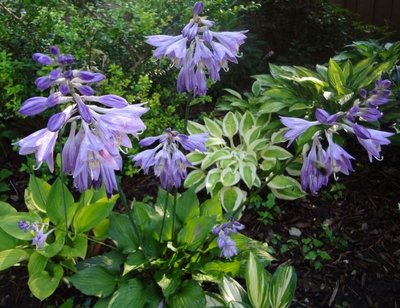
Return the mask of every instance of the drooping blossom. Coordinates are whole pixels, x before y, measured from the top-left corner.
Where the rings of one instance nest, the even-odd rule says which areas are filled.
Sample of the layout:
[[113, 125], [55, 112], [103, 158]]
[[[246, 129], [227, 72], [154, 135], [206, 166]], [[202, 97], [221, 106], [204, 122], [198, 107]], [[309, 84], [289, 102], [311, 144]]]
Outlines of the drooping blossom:
[[56, 46], [51, 46], [49, 55], [37, 53], [33, 56], [34, 60], [41, 64], [55, 67], [47, 76], [39, 77], [35, 82], [39, 89], [44, 90], [51, 87], [53, 92], [47, 97], [35, 97], [25, 100], [20, 109], [20, 113], [26, 116], [32, 116], [40, 113], [47, 109], [58, 106], [63, 111], [53, 114], [50, 118], [46, 128], [37, 131], [15, 143], [20, 147], [19, 151], [20, 155], [35, 154], [36, 160], [36, 169], [46, 160], [51, 173], [54, 169], [54, 147], [59, 134], [67, 124], [71, 124], [68, 138], [62, 150], [62, 171], [73, 175], [75, 185], [80, 192], [91, 187], [99, 188], [104, 183], [108, 197], [117, 189], [115, 171], [122, 170], [122, 159], [120, 155], [120, 147], [132, 148], [132, 144], [129, 135], [138, 136], [146, 127], [140, 118], [148, 109], [139, 104], [131, 105], [123, 98], [112, 94], [97, 96], [92, 86], [105, 78], [103, 74], [80, 70], [72, 70], [73, 58], [70, 54], [63, 55]]
[[329, 181], [329, 177], [331, 173], [331, 168], [328, 157], [326, 152], [323, 148], [320, 142], [318, 135], [315, 135], [313, 141], [311, 148], [307, 155], [304, 154], [305, 157], [304, 160], [300, 175], [302, 188], [304, 191], [309, 190], [314, 196], [322, 187], [327, 185]]
[[177, 84], [177, 88], [179, 92], [189, 92], [196, 96], [202, 96], [206, 94], [207, 90], [207, 75], [214, 82], [220, 79], [219, 73], [221, 69], [228, 70], [228, 62], [238, 63], [237, 59], [240, 45], [244, 43], [246, 31], [232, 32], [214, 32], [209, 29], [215, 24], [206, 17], [198, 16], [202, 13], [204, 6], [202, 2], [196, 2], [193, 11], [193, 16], [189, 22], [183, 29], [181, 34], [176, 36], [164, 35], [153, 35], [147, 37], [147, 43], [156, 47], [153, 56], [160, 59], [166, 56], [171, 62], [175, 66], [180, 69]]
[[374, 158], [381, 159], [380, 153], [381, 151], [381, 145], [387, 145], [391, 143], [388, 137], [394, 135], [394, 133], [386, 132], [373, 129], [365, 128], [364, 126], [356, 124], [352, 124], [352, 129], [357, 138], [359, 143], [363, 146], [368, 153], [369, 159], [371, 163]]
[[336, 172], [340, 172], [346, 175], [349, 175], [349, 172], [354, 170], [351, 163], [351, 159], [355, 159], [340, 146], [333, 141], [332, 133], [328, 130], [325, 134], [328, 142], [328, 147], [326, 151], [328, 163], [329, 163], [331, 172], [333, 173], [336, 178]]
[[43, 248], [46, 242], [48, 235], [52, 233], [55, 229], [50, 229], [46, 234], [44, 230], [47, 225], [45, 224], [40, 224], [41, 226], [39, 230], [38, 225], [37, 223], [31, 223], [27, 221], [18, 221], [17, 223], [18, 227], [26, 233], [27, 232], [31, 230], [34, 234], [34, 236], [32, 239], [32, 245], [36, 245], [36, 248]]
[[179, 145], [188, 151], [198, 150], [203, 152], [206, 151], [205, 143], [209, 137], [207, 133], [196, 134], [187, 136], [188, 135], [181, 134], [168, 128], [163, 135], [155, 137], [149, 137], [145, 138], [138, 143], [142, 147], [146, 147], [151, 145], [156, 142], [160, 142], [155, 148], [146, 150], [131, 157], [135, 162], [135, 166], [141, 168], [145, 174], [149, 173], [150, 168], [154, 168], [154, 175], [160, 178], [161, 186], [168, 191], [174, 187], [179, 188], [187, 175], [187, 167], [192, 165], [179, 148]]
[[230, 236], [232, 233], [236, 235], [239, 231], [244, 229], [244, 225], [233, 219], [232, 218], [229, 222], [214, 226], [212, 232], [216, 235], [218, 235], [217, 244], [221, 251], [221, 255], [225, 258], [230, 259], [234, 256], [238, 254], [238, 250], [235, 242]]

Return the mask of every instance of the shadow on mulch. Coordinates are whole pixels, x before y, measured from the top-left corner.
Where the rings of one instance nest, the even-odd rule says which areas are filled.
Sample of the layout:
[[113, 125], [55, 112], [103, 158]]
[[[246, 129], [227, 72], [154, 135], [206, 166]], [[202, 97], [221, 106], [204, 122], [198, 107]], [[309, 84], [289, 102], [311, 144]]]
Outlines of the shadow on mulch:
[[[321, 261], [323, 265], [320, 270], [315, 270], [311, 262], [304, 260], [304, 253], [299, 245], [282, 253], [277, 248], [275, 255], [279, 263], [288, 262], [296, 268], [298, 283], [295, 298], [291, 307], [400, 307], [400, 181], [398, 148], [393, 147], [390, 153], [385, 153], [385, 160], [371, 164], [366, 161], [361, 163], [365, 168], [358, 166], [356, 172], [350, 176], [339, 179], [346, 187], [339, 198], [330, 200], [323, 193], [316, 197], [307, 197], [301, 200], [280, 204], [282, 213], [273, 226], [266, 226], [261, 223], [255, 225], [258, 215], [254, 212], [243, 217], [253, 229], [246, 231], [253, 237], [271, 243], [271, 239], [279, 235], [281, 244], [296, 239], [301, 243], [302, 238], [319, 238], [323, 232], [321, 225], [327, 224], [335, 237], [346, 240], [348, 244], [346, 248], [326, 245], [322, 247], [333, 257], [328, 261]], [[295, 227], [302, 232], [299, 237], [291, 236], [288, 231]]]

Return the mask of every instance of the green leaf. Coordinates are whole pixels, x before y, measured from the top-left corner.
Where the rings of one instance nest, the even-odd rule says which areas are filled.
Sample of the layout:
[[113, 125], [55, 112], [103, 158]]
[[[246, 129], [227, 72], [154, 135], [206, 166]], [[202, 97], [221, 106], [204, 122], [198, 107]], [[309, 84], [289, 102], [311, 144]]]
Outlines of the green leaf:
[[222, 130], [220, 126], [215, 122], [208, 118], [204, 117], [204, 122], [207, 129], [210, 134], [211, 135], [220, 138], [222, 138]]
[[222, 123], [222, 128], [225, 136], [226, 136], [230, 139], [232, 139], [234, 135], [238, 132], [239, 126], [238, 120], [237, 119], [234, 113], [230, 112], [228, 112], [225, 116]]
[[246, 111], [243, 115], [240, 122], [239, 127], [239, 131], [242, 136], [244, 136], [246, 132], [252, 128], [254, 126], [256, 121], [255, 121], [254, 117], [250, 112]]
[[344, 94], [345, 91], [343, 85], [344, 85], [346, 81], [344, 77], [343, 73], [339, 65], [332, 59], [329, 60], [328, 72], [328, 76], [329, 82], [336, 90], [339, 95]]
[[77, 273], [67, 279], [75, 286], [75, 287], [83, 293], [87, 295], [95, 296], [100, 297], [106, 297], [114, 292], [116, 284], [116, 277], [107, 272], [106, 270], [99, 266], [92, 266], [94, 267], [89, 267], [77, 272]]
[[223, 186], [232, 186], [236, 184], [240, 181], [240, 175], [238, 171], [234, 171], [230, 168], [227, 168], [222, 171], [220, 176], [220, 180]]
[[[294, 200], [302, 197], [305, 195], [301, 188], [301, 187], [300, 183], [296, 180], [290, 177], [284, 176], [278, 176], [273, 180], [267, 184], [270, 188], [272, 193], [278, 198], [284, 200]], [[277, 178], [278, 178], [275, 182], [273, 181]]]
[[206, 154], [197, 150], [194, 151], [190, 153], [186, 156], [189, 161], [194, 165], [199, 165], [203, 160], [206, 156]]
[[32, 274], [38, 273], [44, 270], [49, 260], [50, 259], [42, 255], [36, 251], [34, 251], [31, 255], [29, 259], [28, 265], [28, 269], [29, 275], [34, 275]]
[[237, 187], [225, 187], [221, 189], [220, 194], [220, 200], [223, 207], [226, 212], [231, 213], [235, 211], [242, 203], [246, 198], [246, 193], [239, 188]]
[[205, 181], [205, 186], [208, 193], [212, 193], [213, 190], [218, 182], [220, 182], [221, 174], [221, 170], [217, 168], [208, 171]]
[[38, 210], [42, 212], [46, 212], [46, 207], [47, 197], [51, 187], [48, 183], [41, 179], [34, 176], [35, 175], [30, 175], [29, 183], [29, 187], [28, 188], [32, 197], [33, 203]]
[[33, 213], [21, 212], [16, 212], [18, 213], [0, 216], [0, 228], [4, 230], [8, 234], [18, 239], [23, 240], [31, 240], [33, 236], [30, 232], [25, 232], [18, 227], [18, 221], [26, 221], [30, 223], [41, 223], [41, 218], [37, 215]]
[[229, 159], [233, 156], [232, 155], [229, 151], [223, 149], [213, 152], [209, 153], [204, 159], [201, 165], [201, 167], [203, 170], [207, 168], [217, 162], [222, 160]]
[[239, 274], [240, 268], [240, 261], [236, 260], [230, 261], [225, 261], [225, 262], [218, 260], [204, 264], [203, 269], [206, 273], [211, 272], [213, 272], [223, 274], [228, 274], [232, 276], [236, 276]]
[[289, 307], [294, 295], [296, 287], [297, 279], [295, 272], [291, 266], [284, 265], [279, 267], [274, 274], [271, 281], [270, 293], [269, 300], [270, 305], [274, 308], [282, 308]]
[[140, 269], [144, 267], [148, 262], [143, 252], [138, 250], [128, 255], [124, 264], [124, 270], [123, 275], [133, 270]]
[[4, 231], [0, 228], [0, 251], [10, 249], [15, 248], [18, 242], [16, 238], [10, 235]]
[[177, 200], [176, 209], [176, 214], [179, 220], [183, 223], [187, 222], [188, 220], [192, 218], [200, 216], [199, 202], [196, 194], [194, 190], [194, 189], [191, 188], [183, 193]]
[[180, 231], [178, 234], [178, 241], [179, 245], [184, 245], [187, 249], [191, 251], [195, 251], [199, 246], [203, 244], [204, 240], [208, 237], [213, 227], [216, 223], [216, 216], [202, 216], [200, 217], [196, 217], [189, 219], [184, 227]]
[[59, 253], [60, 256], [63, 256], [68, 258], [79, 257], [83, 259], [86, 255], [87, 251], [88, 240], [86, 236], [83, 234], [77, 234], [74, 238], [67, 242]]
[[257, 173], [256, 166], [253, 164], [249, 163], [239, 164], [239, 172], [242, 179], [245, 183], [248, 188], [251, 189], [254, 184], [254, 182], [257, 177], [256, 171]]
[[48, 258], [50, 258], [58, 254], [64, 246], [65, 241], [66, 233], [64, 230], [60, 230], [56, 229], [54, 232], [55, 236], [55, 241], [49, 244], [47, 242], [43, 249], [36, 250], [39, 251], [37, 252]]
[[200, 205], [200, 210], [201, 216], [211, 216], [215, 215], [217, 216], [221, 216], [223, 212], [221, 203], [219, 199], [219, 195], [215, 194], [212, 198], [207, 200]]
[[272, 145], [268, 145], [268, 147], [262, 152], [261, 157], [265, 159], [275, 158], [279, 160], [285, 160], [291, 158], [293, 155], [289, 152], [283, 148], [278, 146]]
[[1, 201], [0, 202], [0, 216], [11, 214], [13, 214], [17, 212], [17, 210], [12, 206], [8, 203]]
[[172, 294], [174, 294], [181, 283], [181, 279], [182, 273], [178, 271], [175, 271], [171, 273], [157, 272], [154, 277], [157, 283], [160, 287], [162, 291], [165, 298], [169, 298]]
[[118, 195], [114, 195], [112, 198], [104, 200], [102, 199], [94, 203], [86, 205], [80, 207], [75, 216], [73, 222], [73, 227], [76, 233], [81, 233], [86, 232], [97, 226], [101, 221], [109, 215], [115, 203], [118, 198]]
[[224, 299], [226, 303], [235, 302], [241, 302], [248, 303], [248, 299], [246, 291], [243, 288], [239, 283], [232, 278], [226, 275], [223, 279], [223, 283], [219, 285], [220, 293]]
[[189, 280], [185, 280], [182, 284], [179, 291], [172, 296], [169, 301], [170, 307], [184, 307], [201, 308], [205, 307], [206, 303], [205, 295], [203, 290], [200, 285], [198, 285], [195, 281]]
[[0, 251], [0, 271], [4, 270], [20, 262], [28, 259], [30, 255], [28, 252], [22, 249], [7, 249], [9, 250]]
[[188, 121], [187, 130], [191, 135], [194, 134], [203, 133], [207, 132], [207, 130], [205, 126], [198, 123], [192, 121]]
[[64, 275], [64, 270], [62, 266], [56, 263], [52, 269], [52, 275], [47, 271], [38, 271], [29, 276], [28, 284], [31, 291], [33, 295], [41, 301], [53, 294], [57, 288], [60, 282]]
[[251, 251], [247, 262], [246, 272], [246, 276], [245, 274], [247, 288], [250, 301], [254, 308], [262, 308], [267, 306], [268, 298], [269, 286], [270, 278], [267, 274], [262, 265]]
[[63, 224], [65, 227], [65, 208], [67, 209], [68, 227], [76, 210], [76, 206], [74, 206], [74, 199], [72, 195], [67, 188], [61, 181], [58, 177], [57, 179], [52, 185], [47, 197], [46, 206], [46, 212], [50, 219], [55, 225], [59, 225]]
[[41, 301], [47, 298], [54, 293], [63, 277], [64, 273], [63, 267], [57, 263], [52, 269], [52, 274], [44, 270], [35, 272], [29, 276], [28, 284], [31, 291], [33, 295]]
[[200, 183], [204, 180], [205, 176], [204, 171], [199, 169], [198, 169], [190, 172], [185, 180], [184, 185], [185, 188], [189, 188], [197, 186]]
[[138, 279], [131, 279], [127, 282], [122, 284], [114, 293], [109, 303], [108, 307], [113, 308], [113, 307], [117, 308], [124, 307], [131, 307], [140, 308], [145, 306], [147, 298], [144, 286], [142, 282]]
[[110, 218], [109, 234], [111, 238], [117, 243], [118, 248], [122, 250], [122, 252], [127, 253], [131, 252], [136, 250], [138, 246], [138, 243], [136, 235], [131, 222], [126, 214], [111, 213]]

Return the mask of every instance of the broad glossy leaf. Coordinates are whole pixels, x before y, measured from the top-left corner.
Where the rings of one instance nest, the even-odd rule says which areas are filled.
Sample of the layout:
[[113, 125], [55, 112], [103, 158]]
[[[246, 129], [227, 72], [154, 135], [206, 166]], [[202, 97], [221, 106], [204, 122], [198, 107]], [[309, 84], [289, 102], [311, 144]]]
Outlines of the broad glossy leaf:
[[178, 234], [178, 241], [179, 245], [186, 247], [189, 251], [194, 251], [203, 244], [204, 240], [209, 236], [213, 226], [217, 223], [217, 216], [201, 216], [199, 217], [195, 217], [187, 221], [186, 225], [182, 228]]
[[218, 182], [220, 182], [221, 174], [221, 170], [217, 168], [211, 169], [213, 170], [208, 171], [205, 181], [205, 186], [208, 193], [211, 193]]
[[76, 213], [73, 223], [73, 227], [76, 233], [86, 232], [97, 226], [104, 218], [108, 217], [115, 203], [118, 198], [118, 195], [114, 195], [114, 196], [107, 200], [102, 201], [102, 200], [97, 201], [97, 202], [82, 206]]
[[128, 216], [124, 214], [112, 213], [111, 212], [110, 219], [109, 234], [111, 238], [117, 243], [118, 248], [122, 250], [125, 254], [136, 250], [138, 246], [138, 241], [134, 230], [131, 222]]
[[13, 214], [17, 212], [17, 210], [12, 206], [8, 203], [1, 201], [0, 202], [0, 216], [4, 215]]
[[178, 198], [176, 206], [176, 212], [177, 216], [182, 223], [186, 223], [189, 219], [200, 216], [199, 202], [196, 194], [194, 189], [192, 188], [186, 191]]
[[140, 308], [145, 306], [147, 299], [145, 288], [142, 282], [138, 279], [131, 279], [121, 285], [114, 293], [109, 303], [108, 307], [112, 308], [131, 307]]
[[246, 111], [243, 115], [240, 121], [239, 127], [239, 131], [242, 136], [244, 136], [246, 132], [254, 126], [256, 121], [255, 121], [254, 117], [250, 112]]
[[205, 295], [203, 290], [199, 284], [192, 280], [185, 280], [182, 284], [178, 292], [171, 296], [169, 301], [170, 307], [182, 307], [201, 308], [205, 307], [206, 303]]
[[63, 277], [64, 273], [63, 266], [57, 264], [52, 267], [52, 271], [50, 274], [47, 270], [38, 271], [30, 275], [28, 282], [29, 287], [33, 295], [41, 301], [45, 299], [54, 293]]
[[64, 256], [68, 258], [79, 257], [83, 259], [86, 256], [88, 243], [88, 238], [83, 234], [76, 234], [75, 237], [66, 242], [62, 250], [61, 250], [59, 254], [60, 256]]
[[204, 180], [206, 176], [203, 170], [197, 169], [196, 170], [192, 170], [188, 175], [186, 179], [185, 178], [184, 187], [187, 188], [195, 187], [198, 185]]
[[246, 185], [249, 189], [252, 187], [253, 187], [255, 179], [258, 177], [256, 173], [257, 172], [256, 167], [254, 164], [248, 163], [243, 163], [239, 165], [239, 172], [242, 179], [245, 183]]
[[108, 272], [100, 266], [92, 266], [94, 267], [89, 267], [77, 272], [77, 273], [67, 279], [75, 286], [75, 287], [83, 293], [87, 295], [95, 296], [100, 297], [106, 297], [114, 292], [116, 284], [116, 277]]
[[0, 251], [0, 271], [4, 270], [20, 262], [28, 259], [30, 255], [28, 252], [23, 249], [7, 249], [9, 250]]
[[215, 194], [212, 198], [207, 200], [200, 205], [200, 210], [201, 216], [211, 216], [215, 215], [220, 216], [223, 212], [221, 203], [219, 199], [219, 195]]
[[186, 156], [190, 162], [194, 165], [199, 165], [203, 160], [206, 156], [206, 154], [197, 150], [194, 151], [190, 153]]
[[10, 235], [4, 231], [0, 228], [0, 251], [16, 248], [18, 241], [16, 238]]
[[201, 167], [203, 170], [207, 168], [217, 162], [222, 160], [229, 159], [233, 156], [232, 155], [228, 150], [220, 149], [222, 150], [216, 150], [218, 151], [208, 153], [204, 159], [201, 165]]
[[248, 303], [248, 299], [246, 291], [243, 288], [239, 283], [232, 278], [228, 276], [224, 276], [223, 283], [219, 285], [220, 292], [226, 303], [233, 302], [241, 302]]
[[188, 121], [187, 130], [191, 135], [194, 134], [203, 133], [207, 132], [207, 130], [205, 126], [198, 123], [192, 121]]
[[42, 212], [46, 212], [46, 207], [47, 197], [49, 192], [51, 188], [51, 185], [50, 185], [45, 181], [32, 175], [31, 174], [29, 181], [29, 188], [28, 188], [32, 196], [33, 203], [38, 210]]
[[238, 171], [234, 171], [230, 168], [225, 168], [227, 169], [222, 170], [220, 177], [220, 182], [221, 182], [223, 186], [229, 187], [234, 185], [238, 183], [240, 180], [240, 175]]
[[237, 187], [226, 187], [222, 188], [219, 194], [220, 196], [220, 200], [223, 207], [226, 212], [231, 213], [235, 211], [244, 201], [246, 198], [246, 193], [239, 188]]
[[26, 221], [30, 223], [41, 223], [41, 218], [37, 215], [33, 213], [23, 212], [15, 212], [17, 213], [0, 216], [0, 228], [4, 230], [8, 234], [18, 239], [23, 240], [31, 240], [33, 236], [30, 232], [25, 232], [18, 227], [18, 221]]
[[59, 225], [63, 224], [65, 226], [66, 214], [68, 221], [68, 226], [70, 223], [75, 213], [77, 207], [74, 203], [74, 199], [72, 195], [69, 191], [67, 187], [63, 184], [59, 178], [53, 183], [50, 189], [46, 203], [46, 212], [50, 219], [55, 225]]
[[279, 160], [285, 160], [291, 158], [293, 155], [289, 152], [283, 148], [278, 146], [272, 145], [270, 145], [262, 152], [261, 157], [265, 159], [275, 158]]

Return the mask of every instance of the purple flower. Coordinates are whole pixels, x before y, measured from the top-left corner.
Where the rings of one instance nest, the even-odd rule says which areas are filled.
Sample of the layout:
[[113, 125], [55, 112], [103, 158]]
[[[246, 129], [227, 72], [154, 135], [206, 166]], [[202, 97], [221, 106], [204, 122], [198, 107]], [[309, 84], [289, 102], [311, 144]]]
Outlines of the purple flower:
[[288, 146], [290, 146], [294, 141], [294, 140], [306, 131], [311, 127], [319, 124], [319, 122], [317, 121], [312, 121], [312, 122], [301, 119], [300, 118], [284, 117], [280, 117], [282, 124], [289, 128], [289, 130], [285, 133], [284, 137], [288, 139], [289, 141]]
[[177, 36], [159, 35], [148, 36], [146, 42], [156, 48], [153, 54], [155, 58], [161, 58], [165, 56], [180, 70], [178, 77], [177, 86], [178, 91], [182, 92], [186, 91], [191, 93], [195, 96], [201, 96], [206, 94], [207, 90], [207, 74], [214, 82], [220, 79], [219, 74], [220, 69], [228, 70], [228, 62], [236, 63], [240, 45], [244, 43], [246, 31], [234, 32], [213, 32], [208, 29], [214, 25], [213, 21], [208, 21], [206, 17], [200, 17], [199, 14], [203, 11], [204, 7], [203, 2], [196, 2], [193, 11], [193, 17], [187, 25], [182, 29], [182, 34]]
[[54, 168], [54, 162], [53, 153], [56, 140], [58, 136], [58, 131], [53, 132], [45, 128], [31, 134], [15, 143], [16, 146], [17, 144], [20, 148], [19, 153], [21, 155], [25, 155], [34, 153], [35, 155], [37, 167], [35, 168], [39, 168], [44, 161], [46, 161], [51, 172], [53, 172]]
[[47, 102], [47, 98], [43, 97], [33, 97], [24, 101], [19, 111], [22, 115], [28, 116], [32, 116], [40, 113], [47, 109], [48, 106], [46, 102]]
[[381, 145], [386, 145], [390, 144], [390, 140], [387, 138], [395, 134], [388, 132], [384, 132], [377, 130], [365, 128], [365, 127], [357, 124], [353, 124], [352, 129], [357, 138], [359, 142], [365, 149], [368, 153], [369, 159], [371, 163], [374, 157], [379, 160], [380, 158]]
[[214, 234], [218, 235], [217, 244], [221, 251], [221, 256], [229, 259], [238, 254], [238, 251], [235, 243], [229, 234], [237, 234], [239, 231], [244, 229], [244, 225], [243, 225], [234, 219], [232, 217], [229, 222], [214, 226], [212, 232]]
[[34, 61], [35, 61], [43, 65], [51, 65], [53, 63], [53, 59], [50, 57], [44, 54], [40, 53], [34, 53], [32, 57]]
[[54, 231], [54, 229], [52, 229], [46, 233], [45, 234], [43, 230], [44, 228], [44, 224], [42, 224], [42, 226], [40, 230], [36, 230], [35, 233], [36, 233], [33, 239], [32, 240], [32, 245], [36, 245], [36, 248], [40, 248], [39, 249], [43, 248], [47, 239], [48, 235]]
[[340, 114], [335, 114], [331, 115], [327, 112], [324, 110], [320, 108], [317, 108], [315, 114], [316, 119], [322, 124], [328, 125], [332, 125], [335, 124], [336, 121], [339, 115]]
[[333, 142], [332, 133], [326, 131], [326, 136], [329, 144], [326, 152], [327, 156], [327, 159], [330, 163], [331, 170], [335, 175], [338, 171], [348, 176], [349, 171], [354, 171], [350, 159], [356, 159], [349, 154], [340, 146]]
[[139, 142], [139, 146], [149, 146], [158, 141], [160, 144], [153, 149], [144, 151], [131, 157], [135, 162], [134, 166], [142, 168], [146, 175], [152, 166], [154, 169], [154, 175], [160, 178], [161, 185], [164, 189], [169, 190], [173, 187], [177, 188], [181, 186], [183, 179], [185, 179], [187, 175], [187, 167], [191, 166], [191, 164], [182, 152], [178, 149], [179, 144], [185, 149], [189, 151], [199, 150], [200, 151], [205, 151], [206, 149], [204, 144], [207, 140], [207, 134], [197, 134], [189, 136], [184, 135], [170, 129], [167, 129], [164, 134], [156, 137], [148, 137]]
[[31, 229], [31, 224], [27, 221], [18, 221], [18, 227], [26, 233], [27, 232]]
[[300, 176], [302, 189], [305, 191], [308, 190], [314, 195], [318, 192], [320, 188], [327, 185], [329, 181], [329, 177], [331, 173], [331, 169], [329, 161], [327, 154], [323, 149], [318, 136], [314, 137], [312, 146], [307, 156], [306, 156], [302, 167]]

